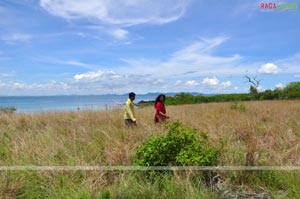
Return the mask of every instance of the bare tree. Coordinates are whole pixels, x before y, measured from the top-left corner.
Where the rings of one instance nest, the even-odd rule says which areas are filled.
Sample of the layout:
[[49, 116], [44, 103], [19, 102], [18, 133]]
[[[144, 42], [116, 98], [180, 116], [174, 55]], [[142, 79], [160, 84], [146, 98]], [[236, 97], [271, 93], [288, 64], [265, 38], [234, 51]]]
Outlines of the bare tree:
[[245, 78], [249, 81], [244, 82], [246, 83], [249, 82], [250, 83], [256, 88], [258, 88], [261, 80], [258, 80], [256, 76], [252, 79], [247, 75], [245, 75], [244, 78]]
[[247, 82], [251, 83], [250, 89], [250, 93], [255, 94], [259, 93], [258, 92], [257, 89], [259, 86], [261, 80], [258, 80], [256, 76], [253, 78], [251, 78], [247, 75], [246, 75], [243, 77], [247, 79], [248, 80], [244, 83], [249, 83]]

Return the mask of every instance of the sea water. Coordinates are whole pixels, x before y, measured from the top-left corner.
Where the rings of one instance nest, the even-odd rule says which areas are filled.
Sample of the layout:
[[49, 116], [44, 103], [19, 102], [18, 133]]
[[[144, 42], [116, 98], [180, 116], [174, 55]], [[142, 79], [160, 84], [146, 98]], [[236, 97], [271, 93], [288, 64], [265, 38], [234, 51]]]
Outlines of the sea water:
[[[15, 107], [19, 113], [26, 112], [36, 112], [59, 111], [66, 111], [89, 110], [101, 110], [124, 107], [125, 102], [128, 98], [128, 95], [69, 95], [65, 96], [12, 96], [8, 97], [4, 96], [0, 97], [0, 107]], [[153, 94], [136, 95], [135, 103], [144, 100], [144, 101], [155, 100], [158, 94], [151, 93]]]

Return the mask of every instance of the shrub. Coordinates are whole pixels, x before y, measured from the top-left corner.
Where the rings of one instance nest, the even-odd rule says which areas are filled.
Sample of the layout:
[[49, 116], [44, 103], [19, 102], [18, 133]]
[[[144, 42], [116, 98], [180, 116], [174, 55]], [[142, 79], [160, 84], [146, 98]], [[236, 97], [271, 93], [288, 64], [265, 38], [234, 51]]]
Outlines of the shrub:
[[13, 113], [17, 110], [16, 109], [15, 107], [0, 107], [0, 114], [1, 114], [5, 113], [3, 114], [8, 113]]
[[243, 103], [239, 102], [235, 102], [231, 104], [230, 108], [235, 110], [246, 111], [246, 107]]
[[210, 146], [208, 142], [208, 137], [206, 133], [193, 128], [190, 128], [182, 124], [177, 121], [164, 125], [168, 130], [168, 134], [159, 136], [153, 137], [147, 141], [137, 148], [136, 152], [136, 156], [135, 165], [144, 166], [189, 166], [193, 165], [202, 166], [209, 166], [217, 164], [222, 144], [217, 147]]

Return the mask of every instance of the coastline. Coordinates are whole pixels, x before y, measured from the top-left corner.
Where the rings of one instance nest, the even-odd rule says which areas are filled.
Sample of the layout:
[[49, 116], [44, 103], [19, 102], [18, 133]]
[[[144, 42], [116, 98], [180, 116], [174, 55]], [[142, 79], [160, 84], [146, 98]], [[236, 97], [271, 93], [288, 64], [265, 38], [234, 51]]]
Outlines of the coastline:
[[[123, 107], [126, 100], [128, 96], [126, 95], [87, 95], [77, 96], [71, 95], [69, 96], [10, 96], [4, 96], [0, 97], [0, 107], [5, 108], [15, 108], [17, 113], [23, 113], [46, 112], [54, 112], [88, 110], [109, 110]], [[155, 93], [152, 94], [138, 95], [136, 101], [138, 106], [144, 103], [142, 102], [150, 101], [156, 97]]]

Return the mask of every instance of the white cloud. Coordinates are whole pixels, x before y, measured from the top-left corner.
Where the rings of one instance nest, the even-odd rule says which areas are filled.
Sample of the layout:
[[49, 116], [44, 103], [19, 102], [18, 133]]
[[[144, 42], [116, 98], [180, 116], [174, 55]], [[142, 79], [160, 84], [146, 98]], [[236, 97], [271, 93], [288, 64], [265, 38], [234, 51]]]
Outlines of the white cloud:
[[[201, 39], [193, 42], [189, 45], [185, 46], [173, 53], [165, 60], [140, 58], [136, 59], [131, 59], [121, 58], [122, 63], [117, 66], [108, 67], [95, 64], [86, 63], [75, 59], [63, 60], [53, 58], [41, 57], [40, 61], [79, 67], [89, 69], [84, 72], [73, 75], [71, 79], [65, 81], [69, 88], [70, 93], [124, 93], [130, 90], [140, 90], [149, 92], [162, 90], [171, 91], [179, 91], [193, 89], [197, 88], [205, 92], [212, 89], [221, 91], [233, 91], [237, 89], [233, 86], [231, 81], [221, 81], [214, 76], [223, 76], [225, 74], [244, 74], [247, 69], [250, 74], [257, 72], [257, 63], [253, 64], [243, 65], [243, 58], [238, 54], [223, 56], [215, 55], [216, 49], [220, 47], [223, 43], [230, 39], [227, 37], [218, 37], [207, 39]], [[20, 83], [14, 87], [29, 87], [33, 88], [33, 85], [23, 85]], [[199, 80], [199, 77], [204, 75], [208, 77]], [[36, 90], [39, 87], [35, 85]]]
[[13, 82], [12, 87], [18, 89], [23, 89], [28, 88], [30, 87], [25, 84], [21, 83], [14, 83]]
[[1, 91], [0, 94], [3, 95], [31, 95], [41, 95], [58, 94], [62, 94], [67, 93], [65, 94], [70, 94], [69, 90], [70, 91], [74, 89], [68, 84], [64, 82], [51, 81], [47, 83], [41, 84], [35, 83], [31, 84], [18, 82], [12, 82], [8, 83], [2, 82], [0, 80], [0, 87]]
[[211, 78], [206, 77], [206, 78], [203, 79], [202, 84], [207, 87], [210, 88], [222, 90], [224, 90], [232, 87], [232, 85], [231, 81], [221, 82], [220, 81], [220, 80], [215, 77]]
[[283, 89], [284, 87], [285, 86], [281, 83], [279, 83], [275, 85], [275, 89]]
[[[231, 81], [221, 81], [213, 75], [217, 75], [221, 77], [225, 74], [236, 74], [240, 75], [248, 71], [248, 75], [257, 72], [258, 68], [256, 66], [261, 64], [254, 63], [245, 65], [243, 63], [243, 58], [239, 55], [220, 56], [215, 55], [216, 49], [230, 38], [227, 37], [215, 37], [217, 38], [203, 39], [195, 41], [171, 54], [166, 60], [138, 58], [137, 59], [119, 58], [123, 63], [111, 67], [89, 64], [74, 59], [69, 60], [49, 59], [50, 62], [87, 68], [87, 71], [73, 75], [72, 80], [68, 84], [75, 88], [73, 90], [79, 93], [85, 92], [104, 93], [110, 93], [114, 92], [125, 93], [128, 89], [137, 90], [157, 91], [165, 89], [167, 91], [179, 91], [193, 89], [197, 88], [206, 92], [212, 89], [221, 91], [235, 91], [240, 88], [235, 88]], [[198, 78], [204, 75], [209, 76], [200, 80]]]
[[126, 26], [142, 24], [165, 24], [176, 20], [183, 16], [183, 15], [190, 0], [115, 0], [113, 1], [101, 0], [40, 0], [40, 6], [53, 15], [65, 18], [69, 20], [76, 19], [85, 19], [97, 21], [107, 24]]
[[216, 38], [206, 39], [202, 39], [191, 44], [185, 48], [181, 50], [180, 50], [173, 54], [174, 57], [179, 57], [179, 61], [181, 59], [184, 59], [182, 60], [193, 58], [193, 56], [185, 56], [193, 54], [191, 55], [202, 53], [209, 53], [216, 47], [222, 44], [230, 38], [226, 37], [214, 37]]
[[209, 86], [217, 86], [219, 84], [219, 80], [215, 77], [211, 78], [206, 77], [208, 78], [204, 78], [202, 82], [202, 84]]
[[194, 80], [191, 80], [187, 81], [185, 85], [188, 86], [197, 86], [200, 84], [196, 81]]
[[94, 39], [107, 40], [103, 39], [108, 35], [112, 36], [115, 40], [113, 41], [114, 43], [121, 42], [126, 45], [131, 44], [128, 40], [140, 38], [137, 34], [132, 38], [129, 37], [129, 32], [123, 28], [130, 26], [144, 24], [150, 24], [159, 25], [169, 23], [177, 20], [183, 16], [190, 1], [191, 0], [113, 0], [115, 1], [102, 0], [40, 0], [40, 6], [52, 15], [64, 18], [68, 21], [79, 21], [86, 20], [88, 25], [83, 25], [82, 27], [96, 31], [98, 31], [94, 34], [77, 34], [78, 36], [85, 37], [89, 37]]
[[263, 64], [258, 70], [259, 73], [266, 74], [275, 74], [279, 73], [279, 69], [278, 66], [272, 63], [265, 63], [267, 64]]
[[300, 76], [300, 74], [295, 74], [294, 76], [295, 78], [299, 78]]
[[[167, 61], [143, 59], [121, 59], [125, 64], [118, 67], [115, 67], [113, 71], [104, 69], [108, 67], [100, 67], [102, 70], [93, 70], [83, 73], [74, 75], [72, 79], [83, 87], [91, 87], [95, 90], [100, 88], [104, 90], [106, 85], [109, 89], [121, 90], [128, 89], [129, 86], [134, 89], [143, 88], [152, 89], [156, 91], [160, 89], [178, 90], [191, 89], [197, 87], [207, 89], [216, 89], [220, 90], [233, 89], [231, 81], [226, 81], [222, 82], [215, 77], [211, 78], [204, 78], [201, 85], [196, 79], [190, 79], [186, 80], [189, 76], [194, 78], [200, 74], [214, 74], [237, 73], [237, 71], [245, 71], [245, 68], [238, 69], [234, 68], [235, 64], [238, 64], [242, 58], [238, 55], [229, 56], [229, 57], [214, 56], [213, 53], [216, 48], [228, 39], [224, 37], [219, 37], [215, 38], [197, 41], [172, 54]], [[185, 79], [184, 81], [178, 80], [174, 83], [169, 83], [173, 77], [176, 77]]]
[[[87, 25], [89, 26], [84, 26], [85, 29], [96, 31], [97, 33], [92, 35], [92, 34], [81, 33], [77, 33], [75, 34], [81, 37], [88, 37], [96, 39], [103, 40], [103, 33], [111, 36], [115, 39], [120, 40], [128, 40], [130, 35], [128, 31], [123, 28], [106, 25], [107, 26], [99, 25]], [[137, 39], [136, 37], [135, 39]]]
[[74, 78], [76, 81], [87, 82], [93, 82], [101, 80], [113, 80], [120, 79], [122, 76], [112, 71], [105, 71], [97, 70], [99, 71], [95, 71], [75, 75]]
[[112, 71], [105, 71], [100, 70], [96, 71], [91, 71], [84, 73], [78, 74], [73, 76], [74, 85], [78, 85], [80, 92], [84, 92], [89, 91], [105, 93], [109, 92], [120, 93], [128, 92], [128, 90], [133, 90], [137, 91], [146, 89], [149, 90], [153, 89], [153, 91], [157, 91], [159, 89], [163, 89], [167, 88], [168, 84], [166, 83], [164, 79], [158, 78], [151, 75], [119, 73]]
[[188, 46], [181, 50], [175, 52], [167, 62], [161, 63], [162, 66], [170, 70], [175, 71], [178, 73], [186, 73], [188, 67], [189, 71], [193, 71], [193, 73], [189, 73], [192, 75], [201, 74], [201, 75], [213, 73], [226, 73], [231, 72], [229, 73], [241, 71], [238, 67], [233, 70], [234, 66], [243, 58], [239, 55], [225, 56], [219, 56], [213, 55], [213, 51], [220, 45], [228, 39], [226, 38], [220, 38], [218, 37], [213, 39], [197, 41]]
[[98, 67], [95, 65], [82, 62], [74, 60], [69, 60], [67, 61], [59, 61], [56, 63], [67, 65], [80, 67], [85, 68], [91, 69], [96, 68]]
[[30, 41], [32, 38], [32, 36], [28, 34], [18, 33], [11, 33], [13, 34], [5, 35], [1, 35], [0, 38], [2, 40], [9, 43], [24, 42]]
[[228, 37], [215, 37], [217, 38], [207, 39], [202, 39], [191, 44], [183, 49], [173, 53], [171, 60], [164, 65], [168, 66], [172, 66], [177, 63], [180, 64], [185, 64], [185, 65], [189, 64], [193, 66], [205, 66], [209, 64], [211, 65], [214, 64], [214, 65], [221, 64], [232, 63], [241, 59], [241, 56], [237, 55], [238, 54], [227, 57], [223, 57], [217, 56], [212, 55], [214, 50], [223, 43], [228, 40]]
[[170, 55], [169, 59], [165, 61], [160, 60], [138, 59], [120, 59], [128, 65], [122, 69], [127, 72], [129, 66], [135, 73], [144, 74], [152, 74], [160, 77], [171, 76], [193, 76], [215, 74], [239, 74], [243, 73], [247, 70], [250, 72], [255, 72], [252, 66], [240, 66], [240, 64], [242, 57], [237, 54], [229, 56], [217, 56], [212, 53], [229, 38], [226, 37], [218, 37], [214, 38], [208, 39], [203, 39], [196, 41], [177, 51]]
[[34, 59], [37, 61], [41, 62], [57, 64], [61, 65], [65, 65], [78, 67], [85, 68], [91, 70], [95, 70], [102, 67], [101, 65], [98, 65], [87, 63], [80, 61], [73, 59], [75, 60], [62, 60], [58, 58], [52, 57], [46, 57], [42, 56], [40, 57], [35, 57]]
[[232, 85], [231, 81], [227, 81], [225, 82], [221, 82], [220, 87], [224, 89], [232, 86]]
[[128, 34], [128, 31], [127, 31], [123, 29], [116, 29], [112, 31], [111, 30], [111, 35], [117, 39], [118, 39], [122, 40], [127, 38]]
[[238, 54], [235, 54], [227, 56], [218, 56], [213, 53], [225, 42], [230, 39], [227, 37], [214, 37], [216, 38], [202, 39], [195, 41], [171, 54], [169, 58], [165, 61], [160, 60], [142, 59], [141, 58], [135, 59], [130, 59], [122, 58], [121, 61], [123, 61], [127, 64], [126, 67], [120, 67], [121, 71], [126, 71], [129, 67], [138, 74], [152, 74], [161, 77], [171, 76], [182, 77], [192, 77], [201, 75], [240, 75], [251, 74], [255, 75], [258, 72], [262, 74], [268, 74], [289, 73], [296, 74], [300, 74], [300, 53], [287, 58], [274, 60], [274, 63], [267, 63], [264, 61], [250, 62], [246, 62], [246, 59]]

